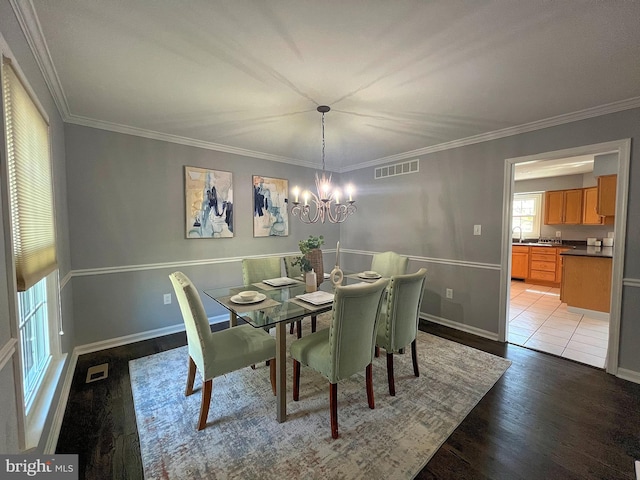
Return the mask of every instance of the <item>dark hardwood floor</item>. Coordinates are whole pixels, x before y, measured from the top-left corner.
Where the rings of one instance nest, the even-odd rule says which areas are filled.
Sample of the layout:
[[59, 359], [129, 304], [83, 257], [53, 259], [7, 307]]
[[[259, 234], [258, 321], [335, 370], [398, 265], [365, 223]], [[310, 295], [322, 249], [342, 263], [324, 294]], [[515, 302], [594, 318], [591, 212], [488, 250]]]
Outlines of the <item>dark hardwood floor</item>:
[[[594, 368], [518, 346], [500, 343], [431, 323], [421, 323], [421, 330], [512, 360], [512, 366], [465, 419], [418, 475], [416, 479], [635, 479], [633, 460], [640, 459], [640, 385], [622, 380]], [[56, 453], [79, 453], [80, 479], [143, 479], [137, 431], [128, 371], [128, 360], [187, 344], [185, 334], [181, 333], [79, 356]], [[108, 378], [87, 384], [85, 378], [88, 367], [106, 362], [110, 364]]]

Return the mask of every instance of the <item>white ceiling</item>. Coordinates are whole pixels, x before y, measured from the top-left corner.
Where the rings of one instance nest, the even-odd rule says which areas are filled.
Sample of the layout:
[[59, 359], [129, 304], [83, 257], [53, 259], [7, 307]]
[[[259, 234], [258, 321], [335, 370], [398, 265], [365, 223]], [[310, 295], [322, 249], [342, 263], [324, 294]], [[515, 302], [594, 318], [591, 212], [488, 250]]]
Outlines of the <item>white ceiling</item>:
[[533, 179], [583, 174], [593, 172], [594, 168], [594, 155], [584, 155], [574, 157], [549, 160], [541, 160], [521, 163], [514, 165], [514, 178], [516, 181]]
[[160, 138], [264, 158], [318, 166], [321, 161], [321, 116], [315, 108], [325, 103], [333, 108], [326, 116], [326, 168], [340, 171], [408, 158], [456, 144], [465, 144], [640, 105], [640, 1], [530, 0], [483, 1], [345, 0], [340, 2], [311, 0], [90, 0], [17, 0], [18, 12], [65, 121]]

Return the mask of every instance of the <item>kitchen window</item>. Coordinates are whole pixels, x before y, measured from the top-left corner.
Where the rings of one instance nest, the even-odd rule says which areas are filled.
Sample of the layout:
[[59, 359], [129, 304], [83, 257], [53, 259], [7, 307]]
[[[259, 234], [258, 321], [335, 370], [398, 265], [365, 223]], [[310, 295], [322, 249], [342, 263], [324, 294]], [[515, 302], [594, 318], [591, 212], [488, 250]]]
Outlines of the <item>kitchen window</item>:
[[541, 211], [542, 201], [542, 193], [523, 193], [519, 194], [515, 194], [513, 199], [512, 214], [512, 238], [516, 239], [534, 238], [536, 239], [540, 237], [540, 228], [542, 215]]

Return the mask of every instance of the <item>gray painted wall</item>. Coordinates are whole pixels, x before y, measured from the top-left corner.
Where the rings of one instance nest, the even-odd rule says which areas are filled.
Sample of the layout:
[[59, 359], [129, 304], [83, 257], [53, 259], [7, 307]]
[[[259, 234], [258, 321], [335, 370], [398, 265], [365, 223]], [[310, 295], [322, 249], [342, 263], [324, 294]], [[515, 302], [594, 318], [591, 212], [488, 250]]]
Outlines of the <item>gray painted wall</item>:
[[[252, 175], [261, 175], [289, 179], [290, 185], [312, 186], [315, 170], [277, 162], [266, 161], [75, 125], [66, 125], [67, 171], [72, 267], [78, 275], [73, 277], [75, 330], [78, 346], [171, 326], [182, 323], [177, 304], [163, 305], [163, 294], [173, 292], [167, 275], [178, 268], [188, 274], [200, 289], [242, 283], [240, 258], [245, 256], [299, 254], [298, 241], [311, 235], [325, 235], [325, 249], [335, 249], [340, 230], [339, 225], [307, 226], [291, 216], [289, 237], [253, 238], [253, 204]], [[184, 170], [185, 165], [233, 172], [235, 237], [223, 239], [185, 239]], [[227, 262], [190, 267], [165, 265], [205, 260]], [[214, 316], [224, 312], [203, 296], [208, 315]], [[153, 264], [153, 269], [136, 272], [117, 271], [119, 267], [129, 268]], [[108, 267], [110, 273], [101, 275], [77, 271]], [[335, 258], [332, 254], [325, 257], [328, 266]]]
[[[63, 122], [22, 32], [8, 0], [1, 0], [0, 5], [0, 51], [5, 42], [10, 51], [1, 52], [16, 61], [49, 117], [52, 152], [52, 170], [54, 185], [55, 218], [57, 237], [57, 248], [60, 277], [63, 278], [70, 270], [69, 231], [67, 209], [67, 195], [64, 132]], [[3, 393], [0, 412], [0, 423], [3, 429], [1, 436], [6, 437], [0, 451], [4, 453], [15, 453], [18, 447], [17, 426], [18, 414], [15, 401], [4, 398], [13, 395], [14, 389], [13, 373], [10, 361], [0, 373], [0, 389]], [[11, 323], [16, 321], [9, 316], [8, 300], [14, 293], [7, 284], [7, 275], [14, 275], [7, 271], [7, 263], [3, 243], [0, 258], [0, 348], [5, 344]], [[66, 332], [61, 340], [63, 352], [70, 352], [75, 345], [71, 285], [67, 285], [61, 292], [61, 309]], [[60, 397], [62, 382], [58, 383], [53, 400], [53, 406], [48, 415], [38, 449], [42, 451], [51, 427], [53, 412]], [[4, 162], [4, 144], [0, 150], [0, 160]], [[62, 377], [66, 374], [69, 356], [64, 367]], [[6, 184], [3, 177], [0, 188], [4, 188]], [[0, 212], [3, 216], [4, 208]]]
[[606, 154], [598, 155], [594, 157], [594, 175], [599, 176], [615, 174], [617, 173], [618, 165], [618, 157], [616, 153], [612, 154]]
[[[505, 159], [628, 138], [634, 143], [640, 139], [640, 109], [635, 109], [532, 132], [420, 156], [420, 173], [374, 180], [372, 167], [343, 174], [343, 178], [357, 183], [360, 194], [360, 208], [357, 218], [344, 224], [341, 230], [341, 248], [374, 251], [392, 250], [409, 256], [422, 257], [411, 263], [413, 267], [426, 266], [429, 271], [427, 285], [429, 291], [422, 309], [423, 313], [498, 334], [498, 323], [500, 272], [492, 269], [500, 263], [502, 222], [503, 192]], [[622, 335], [620, 341], [620, 367], [640, 373], [640, 356], [636, 346], [640, 340], [640, 323], [630, 307], [639, 303], [640, 289], [626, 285], [623, 289]], [[640, 222], [627, 220], [627, 235], [623, 278], [640, 279]], [[640, 209], [640, 152], [632, 145], [628, 205], [628, 218], [636, 218]], [[371, 256], [355, 253], [345, 257], [345, 268], [357, 268], [369, 261]], [[454, 301], [445, 300], [445, 288], [454, 288]], [[473, 224], [482, 224], [482, 236], [473, 236]], [[474, 263], [488, 264], [485, 270]]]

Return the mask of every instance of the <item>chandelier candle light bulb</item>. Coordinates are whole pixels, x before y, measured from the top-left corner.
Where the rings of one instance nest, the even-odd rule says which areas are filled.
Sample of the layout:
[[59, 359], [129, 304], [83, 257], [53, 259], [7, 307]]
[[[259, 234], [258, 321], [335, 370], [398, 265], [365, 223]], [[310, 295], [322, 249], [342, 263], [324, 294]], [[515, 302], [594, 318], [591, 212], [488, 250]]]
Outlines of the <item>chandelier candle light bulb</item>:
[[325, 172], [325, 151], [324, 114], [330, 111], [330, 107], [326, 106], [320, 106], [316, 109], [322, 114], [322, 170], [321, 175], [317, 172], [315, 176], [316, 188], [316, 193], [306, 190], [303, 193], [304, 204], [300, 205], [299, 196], [300, 190], [296, 185], [292, 190], [294, 198], [291, 208], [291, 214], [298, 217], [304, 223], [311, 224], [319, 222], [341, 223], [345, 221], [347, 217], [355, 213], [356, 209], [355, 202], [353, 198], [354, 189], [352, 185], [348, 185], [345, 190], [348, 197], [348, 201], [341, 204], [340, 199], [341, 193], [339, 189], [333, 189], [331, 182], [331, 175], [327, 176]]

